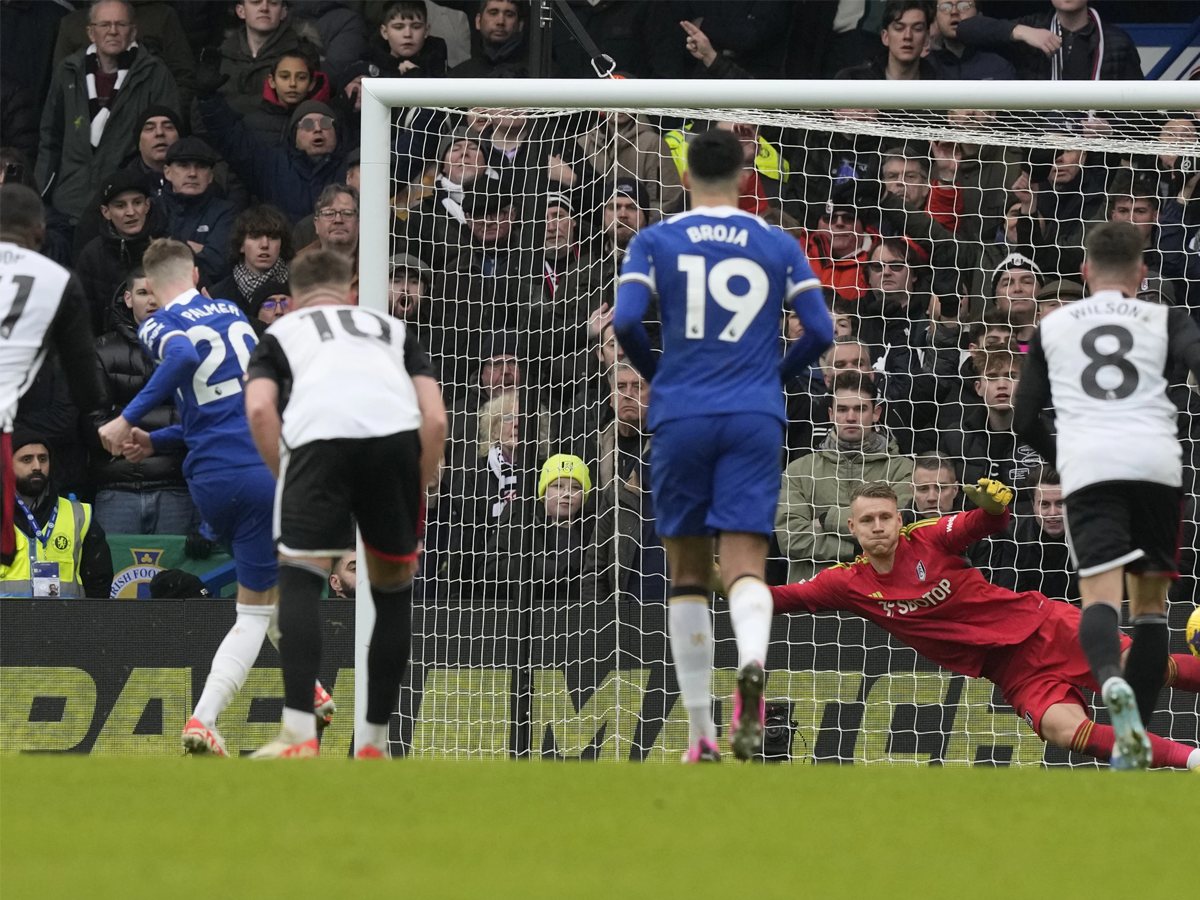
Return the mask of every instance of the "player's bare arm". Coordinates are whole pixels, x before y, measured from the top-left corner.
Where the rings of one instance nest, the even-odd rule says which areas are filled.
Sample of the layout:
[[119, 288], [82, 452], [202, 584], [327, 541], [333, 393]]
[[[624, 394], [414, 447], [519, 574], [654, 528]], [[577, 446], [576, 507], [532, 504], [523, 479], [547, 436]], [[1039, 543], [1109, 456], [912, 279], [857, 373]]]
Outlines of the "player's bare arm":
[[412, 378], [422, 419], [420, 431], [421, 447], [421, 466], [422, 482], [426, 488], [435, 486], [438, 482], [441, 464], [444, 458], [445, 443], [448, 430], [448, 420], [440, 387], [433, 377], [418, 375]]
[[256, 446], [272, 475], [278, 478], [280, 462], [279, 449], [282, 421], [278, 411], [279, 388], [275, 381], [266, 377], [257, 377], [247, 383], [244, 390], [248, 423]]

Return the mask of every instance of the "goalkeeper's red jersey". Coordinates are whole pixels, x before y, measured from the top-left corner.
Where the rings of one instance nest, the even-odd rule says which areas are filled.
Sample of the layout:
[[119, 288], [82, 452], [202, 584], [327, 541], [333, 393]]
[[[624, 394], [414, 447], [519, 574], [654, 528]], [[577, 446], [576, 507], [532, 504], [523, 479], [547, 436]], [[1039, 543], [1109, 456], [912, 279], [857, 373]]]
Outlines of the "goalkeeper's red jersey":
[[960, 556], [967, 546], [1004, 528], [1010, 519], [1008, 511], [995, 516], [978, 509], [918, 522], [903, 528], [891, 573], [878, 574], [864, 556], [852, 563], [833, 566], [806, 582], [772, 588], [775, 612], [846, 610], [871, 620], [934, 662], [968, 676], [979, 677], [990, 650], [1020, 643], [1037, 629], [1049, 613], [1051, 601], [1038, 592], [1015, 593], [990, 583]]

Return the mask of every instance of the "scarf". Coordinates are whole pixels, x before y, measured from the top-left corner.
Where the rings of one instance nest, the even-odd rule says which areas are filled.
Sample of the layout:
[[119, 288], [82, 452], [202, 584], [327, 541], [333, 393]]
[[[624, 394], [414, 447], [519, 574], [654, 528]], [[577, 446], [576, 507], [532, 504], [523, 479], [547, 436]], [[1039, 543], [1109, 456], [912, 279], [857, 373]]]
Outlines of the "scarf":
[[87, 48], [85, 56], [85, 67], [91, 123], [90, 130], [90, 142], [93, 147], [97, 147], [102, 137], [105, 127], [138, 49], [136, 40], [123, 52], [118, 57], [118, 71], [114, 87], [107, 106], [101, 106], [96, 87], [96, 74], [99, 70], [99, 61], [96, 45], [92, 44]]
[[284, 261], [280, 256], [270, 269], [263, 273], [259, 273], [251, 269], [242, 262], [235, 265], [232, 274], [239, 290], [248, 304], [256, 291], [264, 284], [272, 280], [287, 284], [289, 277], [289, 269]]
[[[1105, 48], [1104, 37], [1100, 18], [1097, 12], [1089, 7], [1088, 11], [1095, 25], [1098, 37], [1098, 45], [1093, 66], [1091, 80], [1095, 81], [1100, 80], [1100, 74]], [[1064, 63], [1062, 46], [1051, 58], [1052, 69], [1051, 78], [1056, 81], [1062, 79]], [[1050, 31], [1054, 34], [1061, 37], [1062, 27], [1056, 12], [1050, 23]]]
[[492, 504], [490, 509], [492, 518], [498, 519], [508, 504], [515, 499], [516, 494], [515, 485], [518, 479], [513, 473], [512, 464], [500, 446], [492, 446], [488, 452], [487, 465], [496, 480], [498, 491], [492, 497], [498, 497]]

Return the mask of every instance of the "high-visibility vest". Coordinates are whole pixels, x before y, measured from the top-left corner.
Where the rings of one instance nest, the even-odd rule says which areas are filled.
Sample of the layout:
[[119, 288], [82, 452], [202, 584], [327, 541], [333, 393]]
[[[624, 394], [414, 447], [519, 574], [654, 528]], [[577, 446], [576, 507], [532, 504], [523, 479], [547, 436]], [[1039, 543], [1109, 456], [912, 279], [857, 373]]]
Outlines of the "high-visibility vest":
[[[758, 140], [758, 148], [755, 159], [755, 169], [761, 177], [774, 181], [786, 183], [790, 177], [790, 165], [772, 144], [760, 136]], [[666, 132], [663, 136], [677, 170], [681, 176], [687, 169], [687, 145], [693, 135], [690, 131], [677, 129]]]
[[[92, 510], [90, 504], [59, 497], [54, 527], [45, 544], [36, 538], [31, 540], [24, 531], [14, 525], [16, 536], [16, 551], [12, 565], [0, 569], [0, 596], [34, 596], [32, 562], [57, 562], [59, 575], [59, 595], [63, 597], [83, 597], [85, 593], [80, 578], [80, 565], [83, 541], [91, 524]], [[14, 512], [17, 516], [22, 514], [19, 506]]]

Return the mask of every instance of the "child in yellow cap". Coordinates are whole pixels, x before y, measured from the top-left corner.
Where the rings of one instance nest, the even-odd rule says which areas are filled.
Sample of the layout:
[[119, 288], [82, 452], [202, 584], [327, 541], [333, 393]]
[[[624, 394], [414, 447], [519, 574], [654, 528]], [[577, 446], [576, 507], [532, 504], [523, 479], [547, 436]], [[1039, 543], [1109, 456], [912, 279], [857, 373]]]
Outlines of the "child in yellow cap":
[[556, 454], [548, 459], [541, 469], [538, 486], [538, 498], [543, 501], [547, 522], [564, 523], [577, 517], [592, 487], [591, 479], [587, 466], [581, 458], [568, 454]]

